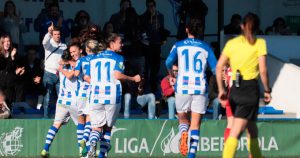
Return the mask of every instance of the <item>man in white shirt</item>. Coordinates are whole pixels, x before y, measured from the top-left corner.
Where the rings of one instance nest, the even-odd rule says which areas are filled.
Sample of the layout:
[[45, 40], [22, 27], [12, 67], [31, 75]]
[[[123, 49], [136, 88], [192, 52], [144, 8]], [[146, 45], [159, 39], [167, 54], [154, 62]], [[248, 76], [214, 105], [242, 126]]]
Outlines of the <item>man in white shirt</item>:
[[59, 92], [59, 78], [57, 74], [60, 60], [64, 50], [67, 49], [67, 45], [61, 42], [61, 37], [60, 30], [59, 28], [54, 26], [52, 22], [52, 24], [48, 29], [48, 33], [45, 35], [42, 43], [44, 48], [45, 54], [45, 61], [44, 59], [45, 69], [44, 74], [43, 81], [46, 91], [44, 98], [43, 104], [44, 112], [44, 118], [48, 118], [48, 108], [50, 97], [53, 93], [56, 88], [57, 95]]

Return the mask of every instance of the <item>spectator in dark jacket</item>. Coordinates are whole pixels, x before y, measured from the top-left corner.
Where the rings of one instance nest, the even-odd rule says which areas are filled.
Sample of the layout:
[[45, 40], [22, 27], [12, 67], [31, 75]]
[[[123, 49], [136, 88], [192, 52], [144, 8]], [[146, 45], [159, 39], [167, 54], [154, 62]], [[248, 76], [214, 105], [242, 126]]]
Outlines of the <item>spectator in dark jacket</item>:
[[26, 71], [22, 68], [17, 68], [16, 65], [16, 59], [17, 51], [16, 49], [12, 47], [12, 44], [11, 39], [9, 35], [2, 35], [0, 38], [0, 87], [3, 91], [6, 97], [6, 102], [8, 107], [10, 108], [13, 101], [14, 101], [15, 95], [16, 75], [20, 75], [24, 73]]
[[149, 42], [148, 46], [146, 48], [146, 64], [147, 74], [149, 74], [149, 76], [144, 76], [150, 81], [151, 87], [153, 93], [156, 93], [158, 86], [157, 76], [160, 68], [161, 56], [161, 45], [165, 42], [167, 37], [169, 33], [164, 27], [164, 16], [160, 12], [156, 10], [156, 1], [154, 0], [146, 0], [146, 5], [147, 9], [145, 13], [141, 15], [141, 19], [143, 28], [146, 30], [146, 34], [148, 38]]

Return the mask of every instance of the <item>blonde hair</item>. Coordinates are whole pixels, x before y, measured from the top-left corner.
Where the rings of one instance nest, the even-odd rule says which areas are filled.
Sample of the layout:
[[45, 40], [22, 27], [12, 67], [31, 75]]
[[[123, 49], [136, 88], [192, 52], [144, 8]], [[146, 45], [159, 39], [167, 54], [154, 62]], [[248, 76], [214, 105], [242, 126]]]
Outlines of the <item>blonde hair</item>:
[[3, 35], [0, 37], [0, 54], [3, 54], [5, 52], [4, 47], [4, 42], [5, 38], [8, 38], [11, 44], [11, 45], [8, 51], [11, 51], [12, 49], [12, 42], [11, 37], [7, 34]]

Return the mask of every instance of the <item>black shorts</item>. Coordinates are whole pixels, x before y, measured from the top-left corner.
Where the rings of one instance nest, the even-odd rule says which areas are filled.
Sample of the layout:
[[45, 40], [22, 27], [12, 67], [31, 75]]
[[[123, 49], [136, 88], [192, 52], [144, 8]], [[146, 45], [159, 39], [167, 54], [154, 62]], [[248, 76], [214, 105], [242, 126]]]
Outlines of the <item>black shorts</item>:
[[240, 87], [235, 87], [235, 81], [233, 84], [230, 90], [229, 99], [230, 104], [234, 117], [248, 119], [246, 120], [252, 121], [256, 121], [257, 119], [259, 104], [259, 90], [258, 81], [256, 80], [242, 80], [240, 83]]

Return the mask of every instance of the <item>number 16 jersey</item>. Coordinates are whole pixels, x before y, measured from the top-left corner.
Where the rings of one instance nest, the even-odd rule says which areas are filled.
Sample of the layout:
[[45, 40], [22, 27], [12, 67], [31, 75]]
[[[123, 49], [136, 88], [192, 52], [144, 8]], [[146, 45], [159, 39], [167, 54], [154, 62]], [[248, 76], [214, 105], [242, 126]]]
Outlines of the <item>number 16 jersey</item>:
[[187, 39], [177, 42], [173, 47], [166, 61], [166, 65], [169, 70], [171, 69], [174, 62], [178, 61], [178, 73], [175, 86], [175, 92], [178, 94], [193, 94], [198, 95], [207, 93], [207, 85], [205, 75], [205, 71], [208, 63], [211, 70], [215, 75], [215, 69], [217, 61], [213, 51], [208, 44], [202, 41], [192, 38], [187, 38]]

